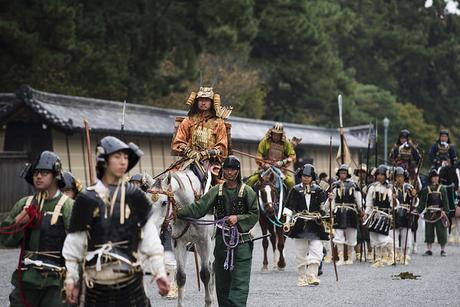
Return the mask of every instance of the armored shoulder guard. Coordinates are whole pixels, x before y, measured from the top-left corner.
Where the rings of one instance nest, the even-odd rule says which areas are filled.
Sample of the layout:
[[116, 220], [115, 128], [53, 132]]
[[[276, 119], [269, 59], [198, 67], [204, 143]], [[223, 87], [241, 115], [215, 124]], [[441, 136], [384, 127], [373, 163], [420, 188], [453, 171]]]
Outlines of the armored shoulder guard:
[[338, 181], [334, 181], [331, 186], [332, 189], [337, 188], [340, 186], [341, 182], [340, 180], [336, 180]]
[[313, 191], [317, 193], [324, 192], [324, 191], [318, 184], [314, 183], [311, 186], [311, 191]]
[[87, 188], [83, 192], [79, 193], [76, 199], [73, 207], [70, 221], [69, 232], [85, 231], [89, 229], [93, 216], [94, 212], [99, 205], [102, 200], [98, 197], [96, 192]]
[[151, 204], [148, 198], [146, 193], [142, 191], [142, 190], [131, 183], [126, 183], [126, 203], [128, 203], [130, 208], [140, 224], [141, 228], [145, 224], [148, 218], [151, 208]]
[[347, 184], [347, 187], [351, 187], [358, 191], [360, 191], [359, 185], [354, 181], [352, 179], [348, 179], [346, 180]]
[[302, 184], [298, 184], [296, 185], [295, 185], [293, 189], [298, 192], [301, 193], [299, 192], [303, 192], [304, 188]]

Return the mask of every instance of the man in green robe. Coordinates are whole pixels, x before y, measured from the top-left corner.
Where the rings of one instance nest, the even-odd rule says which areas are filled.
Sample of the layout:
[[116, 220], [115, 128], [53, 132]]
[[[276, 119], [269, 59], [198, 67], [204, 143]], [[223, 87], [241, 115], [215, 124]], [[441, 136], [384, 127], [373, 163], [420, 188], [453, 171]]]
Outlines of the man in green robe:
[[[259, 166], [259, 170], [248, 178], [247, 184], [252, 187], [258, 182], [261, 172], [268, 169], [272, 164], [276, 167], [288, 168], [296, 161], [296, 154], [293, 146], [289, 139], [286, 136], [282, 123], [275, 123], [273, 127], [269, 129], [265, 137], [259, 142], [257, 153], [257, 163]], [[284, 183], [286, 187], [286, 191], [290, 191], [295, 184], [294, 178], [285, 171], [284, 172]]]
[[[238, 306], [246, 306], [249, 290], [249, 286], [252, 258], [253, 245], [249, 231], [254, 227], [258, 220], [259, 214], [257, 198], [255, 192], [248, 186], [241, 182], [240, 167], [240, 161], [234, 156], [230, 156], [225, 159], [223, 166], [223, 175], [226, 182], [215, 186], [208, 191], [201, 199], [190, 205], [182, 208], [178, 211], [178, 217], [181, 218], [189, 217], [194, 218], [200, 218], [207, 214], [210, 210], [214, 209], [216, 219], [223, 219], [225, 218], [228, 226], [236, 226], [238, 230], [240, 243], [231, 251], [227, 247], [224, 242], [222, 234], [222, 227], [217, 229], [215, 250], [214, 251], [215, 261], [214, 268], [215, 266], [216, 289], [219, 306], [223, 307]], [[233, 253], [229, 264], [227, 258], [227, 253]], [[224, 268], [225, 263], [228, 267]]]
[[435, 230], [436, 234], [437, 240], [441, 247], [441, 251], [440, 255], [444, 257], [446, 256], [445, 247], [447, 240], [447, 228], [445, 223], [448, 222], [448, 217], [449, 207], [447, 193], [445, 187], [439, 183], [439, 174], [436, 169], [431, 169], [429, 175], [430, 185], [423, 189], [420, 194], [420, 202], [416, 209], [420, 213], [425, 210], [424, 218], [425, 220], [425, 241], [427, 244], [427, 251], [422, 255], [427, 256], [432, 256], [432, 245], [435, 239]]
[[11, 306], [30, 306], [43, 307], [68, 306], [61, 301], [61, 292], [63, 277], [65, 273], [64, 260], [61, 253], [66, 234], [70, 221], [70, 217], [74, 201], [63, 194], [59, 189], [65, 186], [60, 159], [54, 152], [44, 151], [33, 165], [27, 171], [25, 178], [27, 182], [33, 185], [36, 191], [35, 195], [22, 198], [14, 206], [8, 215], [1, 223], [0, 244], [9, 247], [21, 246], [20, 263], [17, 269], [12, 275], [11, 282], [14, 288], [9, 297]]

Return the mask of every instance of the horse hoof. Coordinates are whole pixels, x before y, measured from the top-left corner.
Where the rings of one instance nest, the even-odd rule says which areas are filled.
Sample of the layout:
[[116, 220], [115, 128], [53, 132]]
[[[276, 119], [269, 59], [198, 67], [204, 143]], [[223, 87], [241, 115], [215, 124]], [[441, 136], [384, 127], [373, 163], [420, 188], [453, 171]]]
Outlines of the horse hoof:
[[261, 272], [262, 273], [268, 273], [269, 271], [267, 267], [262, 267]]
[[284, 267], [278, 267], [278, 269], [277, 267], [278, 271], [282, 272], [286, 270], [285, 269]]

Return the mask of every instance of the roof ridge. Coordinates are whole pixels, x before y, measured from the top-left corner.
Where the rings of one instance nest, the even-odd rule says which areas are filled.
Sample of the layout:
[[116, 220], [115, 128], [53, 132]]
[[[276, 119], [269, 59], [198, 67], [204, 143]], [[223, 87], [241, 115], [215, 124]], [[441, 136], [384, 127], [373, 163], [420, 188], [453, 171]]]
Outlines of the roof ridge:
[[[88, 103], [99, 103], [122, 109], [123, 103], [119, 101], [95, 98], [79, 96], [73, 96], [46, 92], [34, 89], [28, 86], [34, 96], [50, 98], [52, 99], [51, 101], [47, 100], [42, 102], [58, 102], [57, 98], [63, 99], [67, 101], [76, 101]], [[126, 107], [130, 109], [141, 109], [182, 115], [187, 111], [185, 110], [174, 109], [128, 102], [127, 103]], [[307, 124], [298, 123], [282, 122], [285, 127], [300, 128], [307, 128], [320, 131], [338, 131], [340, 128], [314, 126]], [[255, 123], [260, 123], [271, 124], [277, 121], [274, 120], [259, 119], [237, 116], [233, 116], [228, 119], [231, 121], [235, 121]], [[348, 129], [358, 127], [368, 127], [368, 125], [360, 125], [358, 126], [344, 127], [344, 129]]]
[[[46, 92], [34, 89], [28, 86], [30, 90], [33, 97], [40, 101], [48, 103], [55, 103], [62, 102], [69, 103], [77, 101], [81, 103], [86, 103], [89, 107], [91, 103], [92, 104], [104, 104], [105, 106], [109, 106], [115, 109], [119, 109], [121, 110], [123, 106], [123, 102], [113, 100], [94, 98], [91, 97], [75, 96]], [[184, 110], [172, 109], [153, 106], [136, 103], [132, 103], [127, 101], [126, 107], [130, 109], [145, 109], [154, 111], [167, 112], [181, 114], [187, 111]]]
[[[22, 85], [16, 92], [17, 99], [26, 105], [41, 118], [63, 129], [70, 131], [82, 128], [81, 121], [85, 118], [91, 119], [93, 131], [118, 131], [117, 127], [121, 118], [123, 103], [116, 101], [85, 97], [57, 94], [36, 90], [27, 85]], [[187, 111], [128, 103], [127, 106], [125, 132], [130, 134], [161, 135], [171, 135], [174, 130], [174, 122], [171, 118], [180, 115], [184, 116]], [[258, 140], [275, 121], [271, 120], [247, 118], [233, 116], [228, 119], [233, 125], [232, 134], [233, 138], [253, 142]], [[320, 145], [326, 145], [324, 140], [331, 135], [335, 138], [338, 133], [339, 128], [321, 127], [296, 123], [283, 122], [284, 126], [291, 133], [304, 138], [305, 144]], [[359, 147], [364, 148], [368, 144], [345, 129], [350, 147]], [[0, 97], [12, 97], [11, 94], [0, 94]], [[3, 110], [2, 114], [6, 114], [9, 110]]]

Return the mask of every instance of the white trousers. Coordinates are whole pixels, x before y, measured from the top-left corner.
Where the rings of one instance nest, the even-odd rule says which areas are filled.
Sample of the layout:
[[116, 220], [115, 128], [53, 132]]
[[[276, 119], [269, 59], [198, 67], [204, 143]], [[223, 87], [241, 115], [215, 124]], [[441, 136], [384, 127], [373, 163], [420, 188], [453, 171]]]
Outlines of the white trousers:
[[175, 268], [176, 264], [176, 261], [174, 253], [171, 251], [168, 250], [164, 251], [164, 253], [165, 257], [164, 258], [165, 265], [174, 266]]
[[391, 237], [389, 236], [391, 235], [385, 235], [373, 232], [369, 232], [370, 236], [370, 240], [371, 246], [376, 247], [383, 247], [387, 245], [387, 244], [391, 244], [393, 242]]
[[345, 244], [349, 246], [356, 246], [357, 244], [357, 229], [355, 228], [348, 228], [344, 229], [336, 229], [333, 241], [337, 244]]
[[313, 264], [317, 264], [319, 265], [323, 257], [323, 245], [321, 240], [294, 239], [296, 248], [296, 261], [297, 267], [299, 272], [302, 273], [306, 272], [306, 266]]
[[452, 231], [451, 236], [452, 236], [457, 239], [460, 239], [460, 218], [453, 218], [452, 223]]

